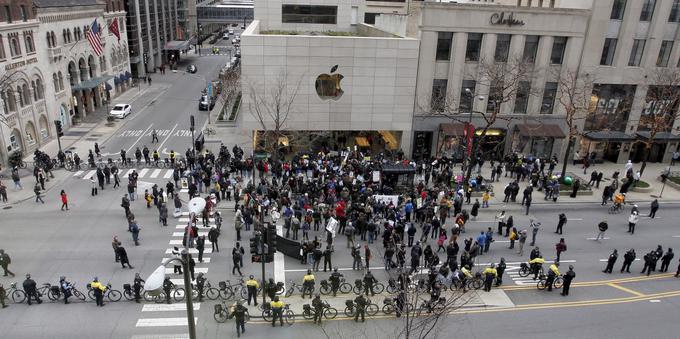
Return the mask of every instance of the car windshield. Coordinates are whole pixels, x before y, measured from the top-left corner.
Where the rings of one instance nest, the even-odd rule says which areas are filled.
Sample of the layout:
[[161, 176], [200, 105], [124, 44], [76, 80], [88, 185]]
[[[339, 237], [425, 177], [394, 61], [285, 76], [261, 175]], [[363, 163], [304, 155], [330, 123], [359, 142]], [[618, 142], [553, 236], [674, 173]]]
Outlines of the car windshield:
[[123, 110], [123, 106], [114, 106], [113, 110], [115, 111], [119, 110]]

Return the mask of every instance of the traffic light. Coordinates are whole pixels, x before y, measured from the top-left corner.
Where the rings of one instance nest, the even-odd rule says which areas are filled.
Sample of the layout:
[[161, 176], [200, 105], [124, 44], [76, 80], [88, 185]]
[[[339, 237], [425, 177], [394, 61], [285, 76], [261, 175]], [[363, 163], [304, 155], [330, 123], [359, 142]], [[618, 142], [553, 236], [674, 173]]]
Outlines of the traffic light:
[[54, 121], [56, 128], [57, 136], [60, 137], [64, 136], [63, 135], [62, 125], [60, 120], [56, 120]]
[[269, 251], [268, 253], [273, 256], [273, 255], [277, 250], [277, 239], [276, 226], [272, 224], [268, 224], [268, 237]]
[[258, 241], [257, 237], [252, 237], [249, 239], [250, 247], [250, 253], [254, 255], [258, 255]]

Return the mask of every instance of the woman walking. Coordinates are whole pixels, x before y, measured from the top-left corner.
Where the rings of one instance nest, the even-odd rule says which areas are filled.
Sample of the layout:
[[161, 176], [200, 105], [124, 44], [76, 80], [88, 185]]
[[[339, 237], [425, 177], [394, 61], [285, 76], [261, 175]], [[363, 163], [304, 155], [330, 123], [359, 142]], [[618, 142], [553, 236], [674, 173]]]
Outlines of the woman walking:
[[61, 195], [61, 200], [62, 204], [61, 208], [62, 212], [64, 209], [68, 210], [68, 199], [67, 195], [64, 190], [61, 190], [60, 197]]

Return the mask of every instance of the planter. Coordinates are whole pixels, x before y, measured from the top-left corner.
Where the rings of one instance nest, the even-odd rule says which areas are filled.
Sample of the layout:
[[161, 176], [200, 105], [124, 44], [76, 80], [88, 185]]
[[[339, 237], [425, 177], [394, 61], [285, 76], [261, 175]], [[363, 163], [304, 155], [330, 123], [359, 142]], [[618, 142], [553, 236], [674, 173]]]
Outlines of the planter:
[[[665, 185], [673, 188], [677, 190], [680, 190], [680, 177], [668, 177], [666, 181], [665, 180]], [[662, 179], [660, 175], [658, 178], [657, 176], [657, 181], [662, 182]]]
[[[637, 185], [633, 186], [632, 185], [629, 189], [630, 192], [645, 193], [649, 193], [653, 191], [653, 186], [648, 183], [644, 181], [640, 180]], [[624, 178], [620, 180], [622, 181], [620, 182], [625, 183], [626, 182], [626, 178]]]

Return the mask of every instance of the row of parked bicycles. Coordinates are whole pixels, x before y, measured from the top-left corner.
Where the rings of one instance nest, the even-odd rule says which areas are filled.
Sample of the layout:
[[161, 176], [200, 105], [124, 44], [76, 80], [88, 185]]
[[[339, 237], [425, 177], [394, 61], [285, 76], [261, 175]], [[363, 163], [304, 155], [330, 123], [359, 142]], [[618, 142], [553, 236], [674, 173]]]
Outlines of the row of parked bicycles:
[[[130, 301], [134, 300], [134, 293], [129, 283], [124, 285], [122, 292], [113, 288], [109, 283], [104, 293], [104, 298], [110, 301], [115, 302], [120, 300], [124, 297]], [[64, 295], [61, 289], [58, 285], [53, 285], [49, 283], [44, 283], [41, 287], [37, 288], [37, 293], [38, 297], [46, 297], [52, 301], [56, 301], [63, 300]], [[23, 290], [17, 287], [17, 283], [12, 283], [9, 289], [6, 290], [6, 299], [16, 303], [23, 303], [27, 298], [27, 293]], [[76, 288], [75, 284], [71, 284], [70, 290], [73, 297], [81, 301], [87, 301], [88, 298], [93, 301], [95, 300], [95, 296], [94, 292], [89, 283], [86, 285], [87, 293], [82, 292]]]

